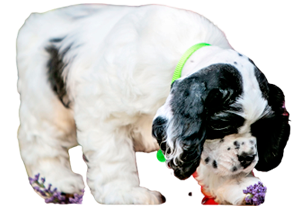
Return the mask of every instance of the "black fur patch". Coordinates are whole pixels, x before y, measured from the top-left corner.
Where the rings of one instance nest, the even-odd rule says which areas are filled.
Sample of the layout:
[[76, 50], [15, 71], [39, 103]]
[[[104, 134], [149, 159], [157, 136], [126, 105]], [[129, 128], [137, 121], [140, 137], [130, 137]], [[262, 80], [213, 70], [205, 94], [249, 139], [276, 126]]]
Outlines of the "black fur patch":
[[181, 179], [186, 179], [193, 173], [199, 165], [202, 150], [205, 139], [223, 138], [224, 136], [238, 132], [238, 128], [244, 124], [244, 118], [232, 112], [241, 112], [243, 108], [236, 104], [236, 100], [243, 93], [243, 85], [242, 78], [239, 72], [233, 65], [227, 64], [213, 64], [196, 72], [184, 79], [173, 84], [171, 88], [172, 100], [170, 101], [171, 109], [174, 115], [170, 123], [174, 132], [174, 137], [177, 144], [177, 141], [184, 150], [180, 157], [181, 161], [174, 159], [176, 164], [170, 161], [170, 165], [174, 170], [174, 175]]
[[251, 125], [251, 131], [252, 135], [256, 137], [257, 141], [257, 148], [259, 160], [255, 168], [260, 171], [268, 171], [278, 166], [280, 163], [283, 156], [284, 149], [287, 143], [290, 133], [290, 125], [288, 124], [289, 118], [289, 114], [284, 115], [285, 109], [283, 106], [285, 100], [284, 95], [281, 89], [273, 84], [268, 85], [269, 90], [268, 103], [271, 107], [273, 112], [262, 118]]
[[210, 160], [210, 158], [208, 156], [205, 160], [205, 163], [208, 164]]
[[214, 160], [212, 164], [213, 166], [213, 168], [216, 168], [214, 169], [218, 168], [217, 162]]
[[233, 143], [235, 147], [235, 149], [239, 149], [240, 147], [240, 143], [236, 142], [238, 141], [233, 141], [235, 142]]
[[166, 131], [167, 119], [160, 116], [159, 116], [153, 121], [152, 126], [152, 133], [153, 137], [155, 137], [157, 141], [160, 146], [160, 147], [163, 152], [163, 154], [166, 150], [166, 144], [167, 143], [163, 142], [166, 138]]
[[[64, 57], [71, 47], [71, 45], [63, 50], [64, 51], [60, 52], [59, 48], [58, 48], [51, 44], [51, 45], [45, 48], [45, 50], [49, 53], [50, 57], [49, 60], [47, 64], [48, 70], [48, 79], [52, 88], [52, 89], [66, 108], [69, 108], [70, 102], [70, 101], [67, 94], [66, 85], [62, 75], [63, 71], [67, 65], [69, 63], [64, 63], [63, 59]], [[64, 39], [62, 38], [54, 38], [50, 40], [51, 43], [55, 43], [60, 42]]]
[[248, 58], [249, 62], [251, 62], [254, 66], [254, 70], [255, 76], [258, 82], [260, 89], [262, 93], [262, 97], [266, 99], [267, 101], [268, 99], [269, 93], [268, 82], [265, 76], [258, 68], [252, 60]]
[[205, 108], [207, 115], [207, 138], [210, 139], [222, 138], [230, 134], [238, 133], [238, 128], [244, 124], [244, 118], [231, 112], [241, 112], [243, 111], [242, 107], [235, 103], [238, 97], [242, 95], [243, 89], [242, 91], [243, 85], [242, 78], [238, 70], [234, 66], [227, 64], [219, 64], [211, 66], [207, 69], [208, 72], [203, 71], [203, 73], [209, 73], [213, 75], [207, 76], [207, 80], [209, 79], [214, 81], [213, 85], [207, 87], [211, 90], [205, 101]]

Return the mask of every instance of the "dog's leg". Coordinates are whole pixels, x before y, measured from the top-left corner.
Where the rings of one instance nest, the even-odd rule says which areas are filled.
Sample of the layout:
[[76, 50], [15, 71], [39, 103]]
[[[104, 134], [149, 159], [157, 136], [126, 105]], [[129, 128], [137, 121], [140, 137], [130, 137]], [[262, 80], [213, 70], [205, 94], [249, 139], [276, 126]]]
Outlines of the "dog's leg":
[[197, 175], [195, 176], [195, 180], [198, 181], [198, 184], [204, 187], [204, 192], [209, 196], [214, 197], [216, 202], [220, 204], [245, 205], [246, 204], [245, 200], [246, 194], [243, 193], [243, 190], [252, 185], [257, 184], [260, 182], [259, 178], [254, 177], [252, 173], [249, 173], [246, 177], [245, 174], [240, 174], [232, 176], [221, 176], [217, 175], [212, 172], [202, 163], [197, 169]]
[[260, 183], [260, 179], [255, 177], [250, 173], [245, 177], [241, 177], [233, 178], [224, 182], [224, 184], [219, 187], [216, 191], [216, 197], [217, 195], [216, 201], [218, 201], [224, 203], [228, 203], [234, 205], [244, 205], [246, 204], [245, 200], [246, 194], [243, 193], [243, 189], [244, 190], [249, 186], [256, 184], [258, 184], [259, 181]]
[[[45, 185], [52, 184], [52, 188], [57, 188], [59, 192], [70, 193], [80, 193], [80, 190], [84, 188], [84, 184], [81, 176], [72, 172], [69, 159], [68, 149], [77, 145], [75, 124], [70, 110], [66, 109], [51, 91], [48, 82], [41, 77], [32, 75], [28, 81], [25, 76], [20, 76], [19, 83], [21, 99], [20, 112], [20, 125], [18, 135], [21, 156], [25, 165], [29, 178], [39, 173], [41, 177], [45, 177], [46, 180]], [[35, 74], [39, 74], [38, 69]], [[19, 74], [24, 74], [24, 71]]]
[[[99, 123], [93, 118], [89, 119], [84, 117], [84, 120], [76, 121], [78, 131], [77, 135], [79, 144], [82, 146], [88, 168], [87, 177], [87, 182], [97, 202], [105, 204], [159, 204], [164, 202], [164, 197], [158, 192], [149, 190], [139, 186], [139, 179], [136, 164], [134, 146], [128, 130], [126, 127], [115, 127], [110, 123]], [[79, 115], [74, 118], [81, 118]]]
[[36, 98], [35, 90], [31, 90], [26, 97], [23, 92], [20, 110], [20, 121], [21, 121], [18, 133], [19, 144], [21, 155], [29, 177], [33, 177], [40, 172], [40, 177], [45, 177], [46, 180], [45, 185], [52, 184], [52, 188], [56, 187], [60, 192], [69, 193], [80, 193], [80, 190], [84, 188], [84, 184], [81, 176], [72, 172], [69, 160], [68, 148], [75, 146], [77, 144], [75, 132], [75, 124], [68, 111], [61, 107], [55, 102], [51, 101], [47, 98], [42, 96], [37, 99], [44, 102], [32, 104], [32, 103]]
[[84, 184], [81, 176], [72, 172], [69, 160], [68, 149], [77, 145], [76, 136], [76, 129], [72, 111], [64, 106], [55, 94], [51, 88], [47, 73], [47, 65], [49, 58], [43, 46], [38, 45], [42, 40], [35, 36], [26, 26], [20, 33], [18, 40], [17, 60], [19, 77], [18, 86], [21, 101], [19, 114], [20, 118], [20, 125], [18, 133], [19, 144], [21, 155], [29, 177], [33, 177], [40, 172], [40, 177], [45, 177], [46, 180], [45, 185], [52, 184], [52, 188], [57, 188], [59, 192], [70, 193], [80, 193], [80, 190], [84, 188]]

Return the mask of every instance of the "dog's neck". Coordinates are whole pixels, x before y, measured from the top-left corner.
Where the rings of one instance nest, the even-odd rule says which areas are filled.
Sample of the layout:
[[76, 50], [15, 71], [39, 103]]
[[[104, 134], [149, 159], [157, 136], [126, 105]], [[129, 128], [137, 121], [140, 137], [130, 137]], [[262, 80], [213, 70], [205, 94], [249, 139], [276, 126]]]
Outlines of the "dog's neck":
[[180, 78], [181, 76], [182, 70], [190, 56], [192, 55], [198, 50], [204, 47], [210, 46], [210, 44], [206, 43], [198, 43], [189, 48], [182, 56], [177, 64], [177, 65], [174, 72], [172, 80], [172, 83], [176, 80]]
[[226, 60], [219, 59], [217, 55], [224, 54], [225, 58], [228, 50], [232, 51], [232, 49], [230, 48], [226, 48], [226, 49], [218, 47], [219, 46], [210, 46], [208, 47], [203, 47], [194, 52], [188, 59], [182, 68], [181, 77], [182, 78], [186, 77], [195, 72], [203, 68], [213, 64], [220, 63], [224, 62]]

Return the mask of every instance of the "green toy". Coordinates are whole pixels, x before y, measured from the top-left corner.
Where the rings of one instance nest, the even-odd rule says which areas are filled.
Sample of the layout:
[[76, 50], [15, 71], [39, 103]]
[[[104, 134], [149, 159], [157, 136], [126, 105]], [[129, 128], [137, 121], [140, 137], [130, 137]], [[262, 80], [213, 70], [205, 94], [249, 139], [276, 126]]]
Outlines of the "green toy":
[[162, 170], [162, 168], [166, 161], [165, 157], [161, 150], [158, 150], [155, 154], [151, 159], [151, 167], [153, 171], [155, 174], [159, 174]]
[[[199, 43], [189, 48], [183, 55], [179, 61], [175, 69], [172, 80], [171, 84], [176, 80], [180, 78], [183, 67], [190, 56], [196, 51], [201, 48], [206, 46], [210, 46], [210, 44], [206, 43]], [[162, 151], [163, 150], [158, 150], [157, 153], [157, 159], [161, 162], [165, 162], [166, 160]]]

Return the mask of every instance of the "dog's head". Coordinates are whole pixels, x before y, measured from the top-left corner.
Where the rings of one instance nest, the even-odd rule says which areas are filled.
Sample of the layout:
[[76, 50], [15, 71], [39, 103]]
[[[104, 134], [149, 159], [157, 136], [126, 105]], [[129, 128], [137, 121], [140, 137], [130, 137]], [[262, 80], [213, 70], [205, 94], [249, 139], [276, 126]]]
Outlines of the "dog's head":
[[[288, 114], [284, 105], [284, 94], [278, 87], [269, 83], [264, 75], [250, 59], [232, 50], [225, 50], [214, 47], [208, 47], [207, 51], [214, 52], [212, 58], [207, 60], [204, 66], [200, 63], [194, 66], [190, 74], [184, 76], [172, 83], [170, 93], [164, 105], [158, 109], [152, 125], [152, 134], [157, 140], [166, 158], [168, 166], [174, 169], [174, 174], [180, 179], [185, 179], [194, 173], [199, 164], [205, 141], [228, 139], [234, 144], [240, 139], [257, 142], [257, 147], [254, 151], [241, 153], [236, 156], [244, 170], [250, 165], [264, 171], [271, 170], [279, 164], [283, 155], [283, 151], [289, 136]], [[212, 160], [212, 167], [217, 162]], [[227, 147], [220, 151], [226, 152]], [[233, 164], [231, 169], [235, 170]]]

